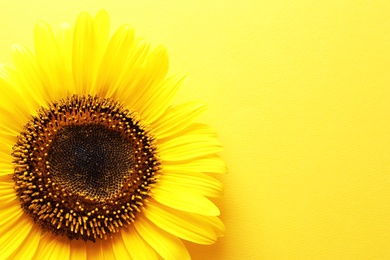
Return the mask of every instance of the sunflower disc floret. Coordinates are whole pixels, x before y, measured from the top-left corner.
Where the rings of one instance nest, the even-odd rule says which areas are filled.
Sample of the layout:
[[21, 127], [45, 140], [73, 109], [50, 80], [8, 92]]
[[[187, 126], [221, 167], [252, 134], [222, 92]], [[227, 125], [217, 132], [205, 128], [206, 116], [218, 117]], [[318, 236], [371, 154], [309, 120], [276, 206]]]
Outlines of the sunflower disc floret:
[[74, 239], [95, 240], [99, 238], [106, 238], [112, 233], [118, 232], [121, 227], [131, 224], [143, 205], [145, 199], [149, 197], [149, 189], [155, 182], [160, 163], [157, 156], [153, 138], [141, 124], [136, 113], [131, 112], [112, 100], [89, 96], [74, 97], [51, 104], [48, 109], [41, 109], [38, 115], [30, 120], [19, 137], [13, 153], [15, 168], [14, 178], [16, 189], [24, 210], [28, 214], [44, 229]]

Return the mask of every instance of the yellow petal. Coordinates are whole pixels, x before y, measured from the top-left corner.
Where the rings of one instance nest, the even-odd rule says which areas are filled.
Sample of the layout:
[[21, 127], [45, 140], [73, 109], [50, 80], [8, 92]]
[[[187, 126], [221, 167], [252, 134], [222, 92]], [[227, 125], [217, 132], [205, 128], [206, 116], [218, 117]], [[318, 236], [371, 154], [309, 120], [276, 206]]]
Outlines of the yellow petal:
[[106, 240], [108, 241], [101, 240], [102, 244], [102, 251], [103, 259], [115, 259], [115, 254], [113, 250], [113, 240], [111, 239]]
[[151, 260], [158, 259], [157, 255], [154, 249], [149, 246], [141, 237], [135, 229], [133, 224], [132, 226], [125, 228], [121, 231], [121, 235], [123, 239], [123, 241], [127, 248], [129, 255], [130, 253], [131, 259], [146, 259]]
[[[2, 162], [4, 161], [0, 160], [0, 176], [8, 176], [6, 175], [12, 176], [14, 171], [12, 164], [9, 162], [12, 162], [12, 156], [9, 156], [10, 161], [6, 162]], [[2, 153], [0, 153], [0, 156], [2, 156]], [[5, 156], [1, 158], [3, 159]]]
[[159, 153], [163, 161], [182, 161], [204, 156], [211, 155], [216, 153], [222, 150], [222, 146], [216, 138], [203, 135], [183, 135], [167, 141], [158, 145], [159, 149]]
[[[113, 236], [112, 241], [112, 246], [114, 254], [116, 259], [131, 259], [131, 257], [128, 251], [129, 250], [126, 246], [121, 235], [119, 234], [117, 234]], [[134, 246], [133, 244], [132, 246]]]
[[217, 137], [217, 133], [216, 133], [215, 129], [210, 126], [206, 124], [200, 123], [192, 123], [192, 124], [188, 126], [188, 127], [181, 131], [177, 134], [178, 136], [187, 135], [203, 135], [211, 137]]
[[49, 260], [53, 259], [60, 260], [68, 260], [70, 256], [70, 241], [67, 237], [61, 236], [57, 236], [49, 232], [44, 234], [41, 238], [36, 253], [33, 258], [37, 260]]
[[227, 168], [225, 163], [219, 156], [215, 155], [210, 155], [198, 158], [186, 161], [174, 162], [164, 162], [164, 167], [167, 171], [175, 173], [188, 172], [195, 172], [214, 173], [218, 173], [223, 174], [227, 173]]
[[146, 242], [160, 254], [163, 259], [170, 260], [180, 259], [181, 260], [190, 259], [190, 257], [187, 250], [180, 239], [162, 230], [156, 226], [148, 220], [140, 215], [134, 223], [135, 227], [137, 231]]
[[0, 183], [3, 182], [12, 182], [13, 174], [9, 174], [5, 175], [0, 175]]
[[2, 181], [0, 183], [0, 229], [5, 228], [9, 225], [13, 225], [14, 221], [19, 218], [24, 214], [22, 209], [21, 209], [19, 200], [13, 187], [14, 183], [12, 179], [12, 175], [10, 176], [1, 176]]
[[52, 234], [50, 233], [44, 233], [46, 234], [42, 235], [37, 249], [35, 254], [33, 258], [31, 259], [36, 260], [49, 260], [50, 258], [54, 258], [51, 253], [54, 249], [56, 241]]
[[62, 80], [66, 90], [67, 96], [72, 96], [70, 95], [76, 94], [76, 91], [73, 79], [72, 68], [72, 62], [73, 40], [73, 30], [72, 26], [68, 23], [62, 23], [56, 33], [56, 39], [63, 64], [64, 71], [62, 72], [63, 76], [61, 80]]
[[159, 183], [153, 189], [152, 196], [155, 200], [169, 207], [188, 212], [191, 212], [203, 215], [212, 216], [218, 216], [220, 213], [219, 209], [209, 200], [205, 197], [198, 194], [192, 193], [190, 189], [186, 192], [182, 191], [174, 190], [170, 187], [165, 187]]
[[139, 42], [139, 47], [140, 51], [136, 53], [137, 55], [133, 56], [131, 61], [128, 63], [132, 63], [130, 71], [136, 79], [135, 84], [130, 84], [132, 92], [129, 101], [132, 108], [134, 108], [138, 110], [144, 106], [142, 105], [145, 101], [144, 97], [146, 97], [155, 91], [155, 89], [157, 86], [165, 76], [168, 69], [168, 58], [167, 53], [164, 47], [159, 46], [150, 52], [150, 46], [148, 42], [144, 40], [137, 39], [136, 42]]
[[38, 22], [35, 27], [34, 36], [35, 49], [37, 60], [41, 68], [42, 68], [41, 75], [44, 75], [44, 83], [46, 88], [49, 88], [52, 94], [51, 96], [53, 100], [57, 100], [66, 97], [67, 91], [66, 92], [67, 82], [63, 80], [67, 75], [64, 74], [65, 70], [64, 64], [61, 53], [54, 34], [51, 27], [47, 23], [43, 22]]
[[0, 223], [2, 224], [7, 223], [6, 220], [10, 215], [14, 212], [18, 214], [22, 214], [22, 209], [20, 208], [20, 204], [17, 196], [15, 191], [13, 187], [14, 183], [12, 179], [12, 175], [8, 176], [2, 176], [2, 180], [0, 183]]
[[219, 197], [222, 192], [222, 183], [214, 178], [202, 173], [187, 172], [175, 173], [169, 170], [169, 167], [163, 167], [163, 173], [159, 179], [159, 185], [164, 186], [166, 190], [173, 189], [179, 190], [184, 192], [189, 190], [194, 193], [205, 196], [210, 197]]
[[75, 24], [73, 40], [73, 53], [72, 57], [73, 73], [73, 77], [75, 85], [76, 91], [80, 94], [84, 94], [88, 93], [91, 88], [93, 80], [94, 72], [94, 65], [95, 59], [94, 54], [95, 54], [94, 50], [95, 44], [94, 40], [93, 25], [92, 17], [88, 13], [84, 12], [77, 19]]
[[[105, 52], [109, 40], [110, 28], [110, 19], [108, 14], [106, 10], [100, 10], [93, 19], [93, 30], [94, 36], [93, 34], [94, 40], [93, 39], [94, 57], [95, 61], [93, 64], [93, 78], [95, 79], [103, 56]], [[93, 92], [92, 94], [97, 94]]]
[[118, 81], [120, 81], [123, 76], [126, 63], [130, 56], [134, 51], [134, 30], [130, 25], [125, 25], [118, 29], [115, 33], [109, 43], [105, 53], [102, 60], [96, 82], [95, 87], [98, 91], [99, 95], [104, 97], [107, 96], [111, 97], [117, 90]]
[[99, 239], [97, 239], [95, 243], [88, 241], [86, 244], [86, 254], [87, 258], [85, 259], [96, 260], [115, 259], [115, 256], [112, 245], [112, 240], [108, 239], [107, 241]]
[[0, 223], [7, 223], [7, 219], [12, 219], [11, 215], [14, 214], [18, 216], [21, 216], [23, 211], [20, 207], [20, 203], [15, 194], [11, 193], [7, 193], [3, 190], [0, 192], [2, 204], [2, 210], [0, 214], [1, 218]]
[[155, 135], [158, 139], [161, 139], [172, 135], [184, 129], [190, 125], [207, 107], [206, 105], [200, 102], [196, 101], [192, 101], [178, 105], [171, 106], [165, 113], [152, 124], [152, 128]]
[[54, 256], [49, 259], [56, 259], [60, 260], [61, 259], [68, 260], [70, 257], [70, 241], [68, 237], [64, 236], [53, 236], [53, 241], [55, 238], [56, 242], [56, 243], [51, 255]]
[[[30, 98], [25, 95], [20, 95], [19, 91], [22, 91], [18, 82], [15, 71], [9, 68], [0, 65], [0, 90], [2, 94], [0, 96], [0, 108], [6, 111], [8, 110], [10, 115], [13, 116], [9, 119], [13, 119], [15, 124], [20, 125], [20, 128], [24, 126], [28, 119], [30, 115], [34, 113], [36, 109], [31, 103]], [[5, 118], [9, 118], [7, 114], [6, 114]], [[25, 104], [22, 107], [21, 104]]]
[[166, 110], [171, 103], [172, 100], [183, 83], [185, 79], [185, 75], [178, 75], [166, 79], [159, 85], [155, 87], [151, 87], [140, 97], [138, 101], [134, 106], [140, 113], [145, 121], [149, 124], [153, 122], [159, 118]]
[[150, 76], [146, 79], [148, 79], [145, 85], [146, 89], [151, 89], [152, 86], [157, 85], [164, 79], [168, 71], [169, 67], [169, 59], [167, 51], [165, 47], [161, 45], [159, 45], [153, 50], [148, 58], [147, 68], [148, 73], [146, 74]]
[[34, 55], [28, 49], [23, 46], [15, 43], [12, 47], [11, 52], [13, 60], [16, 70], [21, 95], [27, 95], [30, 100], [31, 104], [31, 110], [37, 109], [44, 104], [53, 97], [49, 87], [44, 81], [44, 78], [41, 73], [41, 68], [40, 68]]
[[34, 224], [32, 220], [29, 216], [23, 214], [23, 215], [18, 218], [16, 218], [9, 220], [13, 225], [6, 225], [2, 223], [0, 229], [0, 256], [6, 258], [10, 255], [14, 253], [17, 248], [24, 242], [26, 238], [29, 234]]
[[145, 89], [143, 84], [143, 80], [146, 76], [145, 77], [148, 56], [150, 51], [150, 44], [145, 40], [141, 38], [136, 38], [134, 45], [136, 46], [134, 51], [131, 54], [124, 66], [123, 71], [124, 74], [120, 76], [122, 77], [116, 82], [119, 84], [117, 88], [121, 90], [117, 94], [121, 96], [115, 96], [115, 98], [119, 98], [126, 101], [128, 107], [134, 108], [135, 99], [139, 97]]
[[[19, 125], [15, 124], [11, 121], [3, 120], [5, 119], [0, 119], [0, 131], [1, 141], [8, 143], [12, 140], [12, 144], [15, 144], [17, 139], [16, 137], [18, 136], [20, 132], [19, 131], [23, 128], [19, 128]], [[0, 114], [3, 109], [3, 108], [0, 107]], [[7, 144], [7, 148], [3, 149], [5, 150], [6, 149], [10, 151]]]
[[[14, 183], [11, 177], [4, 181], [1, 181], [0, 184], [0, 194], [4, 196], [6, 194], [13, 194], [15, 197], [16, 200], [16, 194], [13, 188], [14, 187]], [[2, 198], [4, 197], [0, 196], [0, 201], [4, 203], [7, 202]], [[0, 205], [1, 207], [1, 203]]]
[[17, 140], [16, 135], [12, 135], [12, 133], [17, 134], [11, 130], [10, 130], [5, 133], [3, 132], [7, 131], [3, 129], [1, 125], [0, 126], [0, 157], [0, 166], [1, 164], [0, 171], [4, 174], [14, 173], [13, 172], [13, 168], [14, 170], [12, 163], [13, 159], [12, 154], [12, 148], [15, 144]]
[[221, 220], [218, 217], [214, 216], [205, 216], [197, 215], [210, 225], [213, 229], [217, 237], [221, 237], [224, 236], [225, 232], [225, 226]]
[[[9, 201], [9, 197], [10, 196], [2, 196], [5, 198], [1, 200], [3, 201], [7, 199], [8, 199], [8, 200], [7, 204], [2, 204], [2, 206], [0, 216], [1, 217], [0, 222], [1, 228], [0, 226], [1, 234], [2, 234], [6, 232], [6, 230], [12, 229], [12, 228], [19, 219], [23, 217], [24, 214], [22, 209], [20, 207], [20, 202], [19, 204], [17, 200], [13, 203]], [[16, 198], [12, 198], [10, 199], [14, 199]]]
[[15, 116], [15, 114], [8, 110], [2, 107], [0, 107], [0, 112], [2, 116], [0, 119], [0, 133], [2, 138], [4, 142], [8, 142], [12, 140], [13, 144], [11, 145], [15, 144], [17, 139], [16, 138], [20, 133], [23, 129], [23, 123], [26, 123], [18, 119], [14, 120], [11, 118]]
[[104, 241], [100, 240], [102, 239], [97, 239], [95, 243], [88, 241], [86, 244], [86, 250], [87, 260], [104, 260], [103, 247], [102, 249]]
[[142, 70], [142, 78], [140, 82], [139, 81], [132, 97], [134, 104], [131, 106], [142, 112], [142, 109], [144, 109], [144, 105], [151, 96], [155, 93], [157, 89], [162, 89], [158, 84], [163, 80], [168, 70], [168, 57], [166, 49], [162, 46], [158, 46], [149, 54], [145, 62], [143, 62], [145, 65]]
[[70, 243], [70, 260], [74, 260], [85, 259], [87, 258], [86, 247], [86, 242], [82, 240], [71, 240]]
[[34, 226], [29, 233], [25, 240], [9, 257], [9, 259], [32, 259], [32, 258], [36, 252], [38, 245], [40, 241], [41, 233], [42, 231], [40, 227], [36, 226]]
[[200, 244], [212, 244], [216, 241], [217, 237], [212, 227], [206, 222], [195, 214], [171, 209], [160, 204], [155, 202], [151, 202], [147, 205], [147, 209], [145, 211], [145, 216], [155, 224], [162, 229], [176, 236], [189, 241]]

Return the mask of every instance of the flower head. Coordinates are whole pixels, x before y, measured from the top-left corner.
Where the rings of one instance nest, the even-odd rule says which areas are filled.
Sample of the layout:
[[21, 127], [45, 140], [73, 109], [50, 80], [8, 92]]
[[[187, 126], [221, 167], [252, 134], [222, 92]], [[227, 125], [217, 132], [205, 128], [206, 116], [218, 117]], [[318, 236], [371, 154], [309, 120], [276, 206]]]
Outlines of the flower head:
[[13, 45], [12, 52], [15, 69], [2, 66], [0, 70], [0, 202], [0, 256], [11, 259], [85, 259], [155, 259], [159, 256], [165, 259], [183, 259], [190, 258], [181, 239], [201, 244], [212, 244], [225, 230], [218, 216], [220, 211], [207, 197], [219, 197], [222, 184], [207, 173], [226, 173], [224, 162], [216, 154], [222, 148], [210, 126], [192, 122], [205, 108], [205, 104], [195, 101], [177, 105], [169, 105], [184, 79], [182, 75], [167, 77], [168, 61], [166, 50], [160, 46], [152, 50], [145, 39], [135, 37], [132, 26], [123, 25], [109, 38], [109, 17], [103, 10], [93, 18], [87, 13], [81, 13], [74, 26], [65, 23], [54, 33], [49, 25], [43, 22], [37, 23], [34, 34], [35, 53], [20, 45]]

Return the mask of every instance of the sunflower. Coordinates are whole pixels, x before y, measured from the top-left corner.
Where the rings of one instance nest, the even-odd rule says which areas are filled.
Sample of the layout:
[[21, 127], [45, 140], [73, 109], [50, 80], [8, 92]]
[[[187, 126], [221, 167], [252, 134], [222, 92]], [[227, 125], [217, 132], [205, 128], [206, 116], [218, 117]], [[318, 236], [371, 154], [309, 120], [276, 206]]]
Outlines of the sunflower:
[[167, 77], [168, 59], [166, 50], [160, 46], [152, 49], [146, 40], [136, 37], [131, 26], [123, 25], [110, 38], [108, 13], [101, 11], [94, 17], [86, 13], [80, 14], [73, 26], [64, 22], [55, 33], [46, 22], [37, 22], [34, 33], [35, 53], [20, 45], [14, 45], [11, 50], [15, 68], [0, 67], [0, 213], [0, 257], [6, 259], [186, 259], [191, 258], [182, 240], [203, 244], [213, 244], [224, 232], [224, 226], [218, 217], [221, 211], [208, 199], [221, 195], [222, 184], [208, 174], [226, 172], [225, 164], [217, 154], [222, 148], [210, 126], [194, 122], [195, 118], [205, 110], [205, 104], [195, 101], [174, 105], [169, 104], [184, 80], [184, 75]]

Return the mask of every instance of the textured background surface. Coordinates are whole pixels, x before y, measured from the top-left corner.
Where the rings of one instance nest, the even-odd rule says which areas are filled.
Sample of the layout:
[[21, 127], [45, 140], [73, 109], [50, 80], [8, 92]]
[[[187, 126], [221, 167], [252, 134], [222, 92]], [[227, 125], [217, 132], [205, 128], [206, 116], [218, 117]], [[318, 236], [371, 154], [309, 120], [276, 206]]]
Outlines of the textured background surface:
[[216, 201], [221, 208], [227, 228], [227, 235], [212, 246], [189, 245], [193, 259], [390, 259], [390, 70], [390, 1], [291, 1], [287, 0], [197, 1], [132, 1], [128, 0], [102, 1], [57, 0], [29, 1], [1, 0], [0, 5], [0, 61], [11, 65], [9, 45], [17, 42], [33, 47], [32, 33], [34, 23], [41, 18], [56, 26], [63, 21], [74, 21], [79, 12], [85, 10], [94, 14], [101, 8], [107, 9], [112, 17], [112, 29], [124, 23], [132, 23], [138, 33], [156, 44], [164, 44], [168, 49], [171, 60], [171, 73], [189, 72], [189, 80], [175, 101], [201, 99], [209, 103], [209, 111], [200, 119], [215, 126], [226, 149], [222, 155], [228, 164], [230, 173], [222, 178], [226, 188], [224, 198]]

